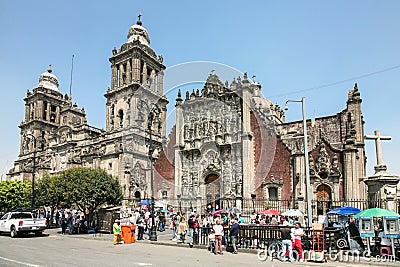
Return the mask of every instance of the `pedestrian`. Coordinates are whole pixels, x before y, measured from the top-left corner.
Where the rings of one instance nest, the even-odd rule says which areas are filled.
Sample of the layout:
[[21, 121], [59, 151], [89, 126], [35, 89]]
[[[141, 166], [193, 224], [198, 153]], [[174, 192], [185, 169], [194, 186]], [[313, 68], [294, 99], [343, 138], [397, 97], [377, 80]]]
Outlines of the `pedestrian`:
[[118, 242], [119, 244], [121, 240], [121, 233], [120, 220], [116, 219], [113, 225], [113, 232], [114, 236], [113, 243], [115, 246]]
[[165, 230], [165, 214], [162, 212], [161, 211], [158, 217], [159, 221], [158, 225], [158, 229], [161, 233], [162, 232]]
[[295, 227], [293, 230], [292, 228], [293, 238], [292, 248], [297, 250], [298, 254], [299, 254], [300, 262], [303, 262], [303, 252], [301, 240], [302, 236], [304, 236], [304, 232], [302, 228], [301, 229], [301, 225], [299, 222], [295, 222]]
[[192, 247], [193, 247], [193, 242], [195, 227], [196, 219], [194, 214], [192, 214], [189, 218], [188, 222], [189, 232], [189, 246]]
[[213, 229], [215, 233], [215, 254], [218, 254], [223, 255], [222, 246], [222, 237], [224, 233], [224, 230], [222, 225], [221, 224], [219, 218], [218, 220], [217, 218], [216, 223], [213, 227]]
[[209, 251], [212, 253], [216, 254], [215, 249], [215, 232], [212, 228], [209, 235], [208, 234], [209, 244]]
[[74, 230], [73, 223], [73, 218], [71, 213], [68, 213], [67, 223], [68, 225], [69, 230], [69, 234], [73, 234]]
[[136, 223], [136, 219], [135, 214], [130, 214], [129, 219], [129, 225], [135, 225]]
[[[293, 253], [292, 248], [292, 241], [294, 238], [294, 237], [291, 230], [288, 225], [290, 224], [286, 221], [285, 222], [284, 227], [280, 229], [282, 241], [282, 248], [281, 261], [288, 261], [287, 254], [289, 255], [289, 261], [292, 262], [294, 261]], [[288, 254], [287, 252], [288, 249]]]
[[270, 225], [278, 225], [279, 224], [277, 219], [275, 215], [272, 215], [271, 222], [270, 220]]
[[61, 222], [62, 235], [65, 235], [67, 226], [67, 220], [64, 215], [61, 216], [61, 220], [60, 224]]
[[142, 214], [140, 214], [136, 221], [136, 224], [138, 228], [138, 235], [137, 240], [143, 240], [143, 235], [145, 230], [144, 227], [144, 215]]
[[182, 216], [180, 220], [180, 222], [178, 226], [178, 234], [180, 237], [181, 244], [182, 243], [186, 242], [185, 241], [185, 237], [188, 230], [188, 226], [187, 224], [184, 216]]
[[177, 218], [176, 214], [172, 214], [171, 221], [171, 225], [170, 227], [172, 231], [172, 236], [171, 240], [174, 241], [178, 240], [176, 239], [178, 235], [177, 232]]
[[230, 234], [231, 242], [233, 249], [233, 254], [238, 254], [237, 250], [237, 246], [236, 246], [238, 238], [240, 226], [239, 225], [235, 218], [232, 222], [232, 224], [230, 230]]

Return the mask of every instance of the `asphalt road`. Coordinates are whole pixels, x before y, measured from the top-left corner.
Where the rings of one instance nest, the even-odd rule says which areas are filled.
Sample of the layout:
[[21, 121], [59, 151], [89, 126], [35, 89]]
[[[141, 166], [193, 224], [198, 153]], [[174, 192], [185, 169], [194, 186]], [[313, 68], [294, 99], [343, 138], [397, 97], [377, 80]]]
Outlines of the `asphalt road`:
[[[259, 261], [256, 254], [252, 254], [244, 253], [236, 255], [224, 252], [224, 255], [215, 255], [203, 249], [198, 249], [186, 247], [166, 246], [156, 245], [148, 243], [138, 243], [114, 246], [110, 240], [103, 240], [88, 238], [75, 238], [68, 236], [62, 236], [58, 234], [50, 234], [49, 236], [37, 237], [31, 236], [11, 239], [8, 235], [0, 235], [0, 266], [160, 266], [164, 267], [171, 266], [191, 266], [189, 267], [199, 266], [289, 266], [289, 263], [284, 263], [276, 261], [272, 262], [268, 261], [263, 262]], [[304, 264], [298, 264], [304, 266]]]
[[330, 266], [360, 266], [360, 264], [353, 264], [333, 262], [323, 263], [302, 263], [298, 262], [294, 263], [282, 262], [275, 260], [271, 262], [269, 259], [262, 261], [258, 259], [257, 254], [241, 253], [235, 255], [225, 252], [224, 255], [214, 255], [204, 249], [200, 249], [185, 247], [158, 245], [145, 242], [121, 245], [113, 245], [110, 238], [97, 239], [88, 234], [87, 237], [65, 236], [53, 232], [42, 237], [31, 236], [11, 239], [8, 235], [0, 235], [0, 266], [29, 266], [33, 267], [42, 266], [157, 266], [165, 267], [172, 266], [188, 266], [192, 267], [199, 266], [227, 266], [231, 267], [256, 266]]

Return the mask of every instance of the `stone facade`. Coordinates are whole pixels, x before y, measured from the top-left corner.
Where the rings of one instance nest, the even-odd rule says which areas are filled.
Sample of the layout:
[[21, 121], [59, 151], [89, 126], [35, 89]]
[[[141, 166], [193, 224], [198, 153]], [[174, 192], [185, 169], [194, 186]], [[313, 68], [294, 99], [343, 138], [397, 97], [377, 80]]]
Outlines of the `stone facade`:
[[[211, 72], [202, 90], [179, 93], [176, 99], [176, 125], [166, 139], [166, 109], [168, 101], [163, 92], [164, 60], [151, 49], [149, 36], [140, 19], [129, 29], [127, 42], [118, 49], [114, 48], [110, 59], [111, 67], [111, 85], [106, 91], [106, 130], [99, 130], [87, 124], [85, 111], [73, 104], [70, 94], [63, 96], [58, 90], [58, 80], [50, 71], [41, 75], [38, 87], [27, 93], [25, 100], [26, 111], [24, 121], [20, 124], [21, 134], [20, 154], [7, 176], [13, 180], [31, 180], [32, 163], [34, 158], [39, 178], [44, 172], [55, 173], [76, 166], [100, 167], [118, 178], [122, 186], [125, 200], [148, 198], [152, 192], [149, 155], [150, 127], [152, 136], [151, 157], [155, 158], [154, 193], [157, 199], [191, 199], [196, 207], [201, 210], [208, 204], [216, 205], [219, 199], [230, 199], [239, 207], [243, 206], [244, 200], [255, 194], [259, 198], [290, 201], [301, 207], [306, 195], [305, 182], [304, 149], [302, 121], [286, 123], [284, 111], [261, 96], [261, 84], [249, 80], [246, 73], [229, 83], [222, 83], [217, 75]], [[364, 133], [360, 94], [356, 85], [349, 92], [346, 108], [335, 115], [307, 121], [312, 199], [324, 204], [314, 206], [315, 212], [322, 212], [329, 208], [329, 202], [365, 197], [365, 187], [361, 180], [365, 177]]]
[[[243, 199], [255, 194], [258, 198], [293, 201], [304, 208], [304, 200], [306, 195], [305, 180], [303, 127], [302, 122], [285, 122], [284, 112], [277, 105], [273, 105], [270, 101], [260, 96], [261, 84], [248, 81], [246, 72], [242, 78], [238, 77], [228, 86], [227, 81], [224, 85], [215, 74], [211, 73], [201, 91], [187, 92], [184, 102], [179, 91], [176, 101], [176, 121], [175, 170], [174, 177], [176, 194], [187, 199], [203, 199], [197, 202], [198, 208], [203, 209], [205, 205], [219, 205], [218, 199], [232, 199], [240, 206]], [[365, 186], [362, 180], [365, 175], [365, 160], [363, 122], [360, 105], [361, 101], [357, 85], [349, 93], [346, 109], [333, 116], [318, 118], [313, 122], [307, 121], [312, 199], [314, 203], [314, 211], [321, 214], [331, 207], [333, 201], [340, 201], [352, 199], [361, 199], [365, 197]]]
[[63, 96], [58, 90], [58, 79], [50, 71], [41, 75], [38, 87], [31, 92], [28, 91], [25, 100], [26, 111], [24, 121], [20, 124], [21, 134], [20, 154], [13, 167], [7, 175], [8, 179], [15, 180], [30, 180], [33, 160], [34, 158], [39, 179], [46, 172], [53, 174], [75, 166], [85, 166], [105, 169], [110, 174], [118, 178], [122, 186], [125, 199], [142, 198], [150, 197], [151, 191], [150, 183], [149, 140], [149, 113], [153, 115], [151, 122], [153, 150], [153, 157], [157, 158], [166, 139], [166, 132], [165, 125], [167, 100], [163, 93], [163, 72], [164, 68], [162, 56], [157, 56], [149, 46], [150, 42], [146, 29], [142, 27], [142, 23], [139, 18], [138, 23], [130, 27], [128, 35], [128, 42], [122, 45], [120, 49], [114, 48], [110, 59], [111, 67], [111, 86], [106, 91], [106, 130], [98, 129], [87, 124], [85, 111], [72, 104], [71, 96], [67, 95]]

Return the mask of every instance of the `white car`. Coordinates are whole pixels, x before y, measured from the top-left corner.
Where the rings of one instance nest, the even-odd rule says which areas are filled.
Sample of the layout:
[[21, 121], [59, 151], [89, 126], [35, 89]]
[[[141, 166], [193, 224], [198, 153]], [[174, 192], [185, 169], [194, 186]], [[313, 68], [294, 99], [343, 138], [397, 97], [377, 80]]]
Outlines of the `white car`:
[[9, 232], [12, 238], [16, 237], [20, 234], [33, 232], [35, 235], [40, 236], [46, 228], [46, 219], [42, 219], [34, 218], [32, 213], [28, 212], [9, 212], [4, 215], [0, 220], [0, 232]]

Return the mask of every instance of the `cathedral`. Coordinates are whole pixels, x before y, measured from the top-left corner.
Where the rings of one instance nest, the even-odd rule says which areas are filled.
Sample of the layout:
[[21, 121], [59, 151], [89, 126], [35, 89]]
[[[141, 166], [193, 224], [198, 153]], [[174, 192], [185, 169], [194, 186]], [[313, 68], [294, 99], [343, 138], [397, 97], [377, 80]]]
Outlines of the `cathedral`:
[[163, 57], [156, 54], [150, 46], [150, 38], [139, 17], [137, 23], [129, 28], [127, 40], [119, 49], [114, 48], [109, 60], [111, 64], [111, 85], [105, 90], [106, 106], [106, 126], [105, 130], [88, 125], [85, 110], [72, 103], [71, 95], [60, 93], [57, 78], [50, 67], [48, 71], [40, 75], [38, 86], [25, 94], [25, 117], [20, 126], [20, 149], [18, 158], [7, 174], [9, 180], [31, 181], [33, 171], [39, 179], [44, 173], [56, 174], [66, 169], [79, 166], [101, 168], [119, 179], [124, 195], [124, 205], [130, 205], [134, 202], [154, 195], [156, 199], [175, 206], [183, 200], [190, 200], [190, 207], [201, 211], [208, 205], [223, 207], [234, 206], [244, 210], [249, 204], [249, 199], [260, 201], [287, 201], [291, 206], [305, 210], [306, 183], [304, 149], [308, 151], [309, 170], [314, 214], [323, 214], [337, 203], [351, 199], [366, 199], [366, 185], [362, 182], [366, 175], [366, 161], [364, 147], [364, 123], [361, 111], [361, 99], [357, 84], [350, 90], [343, 110], [334, 115], [307, 121], [308, 147], [304, 148], [303, 131], [303, 121], [286, 122], [284, 110], [261, 95], [261, 84], [249, 80], [246, 73], [230, 82], [222, 82], [216, 73], [211, 70], [202, 89], [184, 92], [179, 91], [175, 100], [176, 124], [167, 135], [166, 116], [168, 100], [163, 92], [164, 69]]

